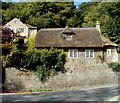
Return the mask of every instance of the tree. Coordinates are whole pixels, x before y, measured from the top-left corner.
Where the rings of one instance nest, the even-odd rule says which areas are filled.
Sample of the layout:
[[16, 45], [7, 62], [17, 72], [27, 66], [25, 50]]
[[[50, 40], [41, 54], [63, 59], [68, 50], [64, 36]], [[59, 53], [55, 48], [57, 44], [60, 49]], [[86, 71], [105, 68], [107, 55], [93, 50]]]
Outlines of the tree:
[[[119, 30], [120, 24], [120, 17], [119, 19], [120, 13], [120, 2], [111, 2], [113, 3], [109, 2], [110, 3], [103, 2], [99, 2], [101, 3], [97, 3], [93, 4], [95, 3], [89, 5], [89, 2], [87, 5], [89, 6], [82, 6], [83, 8], [82, 10], [83, 14], [82, 12], [83, 20], [82, 27], [95, 27], [96, 20], [97, 21], [99, 21], [101, 25], [101, 31], [102, 35], [103, 35], [108, 38], [112, 41], [116, 43], [120, 43], [120, 28]], [[88, 7], [87, 9], [85, 8]]]
[[[23, 23], [25, 23], [38, 27], [38, 31], [41, 28], [47, 28], [60, 27], [64, 27], [68, 24], [73, 23], [73, 21], [71, 21], [71, 18], [78, 21], [74, 22], [74, 26], [77, 27], [81, 25], [79, 22], [80, 14], [74, 5], [73, 2], [19, 2], [17, 3], [13, 3], [12, 6], [8, 6], [8, 8], [4, 9], [3, 12], [3, 24], [7, 23], [8, 22], [14, 18], [16, 17], [20, 19]], [[5, 5], [4, 3], [3, 6]]]
[[2, 43], [9, 43], [16, 37], [18, 33], [15, 33], [14, 31], [7, 27], [3, 27], [5, 28], [2, 28], [2, 32], [0, 36], [2, 39]]

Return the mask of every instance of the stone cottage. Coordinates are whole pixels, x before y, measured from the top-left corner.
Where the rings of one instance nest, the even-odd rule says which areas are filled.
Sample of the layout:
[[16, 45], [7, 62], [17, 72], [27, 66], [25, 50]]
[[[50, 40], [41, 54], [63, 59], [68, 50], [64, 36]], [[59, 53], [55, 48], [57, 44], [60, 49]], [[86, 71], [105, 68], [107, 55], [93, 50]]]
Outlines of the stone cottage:
[[65, 52], [67, 57], [67, 61], [77, 62], [82, 63], [90, 63], [103, 61], [106, 62], [116, 62], [118, 61], [117, 46], [116, 44], [107, 39], [101, 35], [100, 31], [100, 27], [98, 21], [96, 24], [96, 28], [68, 28], [70, 27], [62, 28], [56, 28], [40, 29], [36, 35], [35, 42], [35, 47], [38, 48], [48, 48], [48, 49], [52, 47], [56, 48], [61, 49]]
[[7, 24], [6, 23], [4, 27], [7, 27], [13, 30], [15, 31], [13, 32], [19, 32], [20, 36], [24, 37], [26, 40], [30, 37], [33, 36], [35, 36], [37, 32], [37, 27], [32, 26], [28, 24], [25, 24], [20, 21], [20, 19], [16, 18], [15, 18], [9, 22]]

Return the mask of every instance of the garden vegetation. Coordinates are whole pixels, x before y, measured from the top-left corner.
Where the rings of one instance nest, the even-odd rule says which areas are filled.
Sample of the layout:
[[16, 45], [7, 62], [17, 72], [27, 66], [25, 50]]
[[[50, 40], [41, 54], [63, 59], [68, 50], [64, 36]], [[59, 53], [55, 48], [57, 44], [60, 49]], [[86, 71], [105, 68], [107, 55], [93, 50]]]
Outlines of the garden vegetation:
[[20, 37], [16, 39], [16, 41], [12, 43], [12, 47], [11, 51], [6, 57], [6, 62], [4, 62], [4, 68], [13, 67], [17, 68], [15, 69], [24, 70], [29, 70], [34, 71], [37, 76], [39, 79], [39, 80], [43, 81], [47, 79], [51, 76], [55, 75], [58, 71], [64, 72], [65, 56], [65, 54], [61, 51], [63, 50], [54, 49], [56, 48], [44, 49], [35, 49], [33, 43], [34, 45], [34, 37], [30, 37], [28, 43], [26, 44], [24, 43], [24, 39]]

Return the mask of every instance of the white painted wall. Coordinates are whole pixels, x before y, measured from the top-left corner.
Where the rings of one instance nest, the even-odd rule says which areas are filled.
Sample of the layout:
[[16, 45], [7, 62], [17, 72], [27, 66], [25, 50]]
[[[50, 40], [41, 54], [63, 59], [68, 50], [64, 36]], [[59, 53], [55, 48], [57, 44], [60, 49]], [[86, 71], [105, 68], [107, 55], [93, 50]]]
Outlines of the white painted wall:
[[21, 20], [16, 18], [10, 21], [10, 22], [5, 25], [5, 26], [9, 27], [9, 28], [14, 30], [15, 32], [19, 29], [17, 28], [24, 28], [24, 32], [22, 32], [21, 31], [20, 36], [24, 36], [28, 37], [28, 27], [20, 21]]

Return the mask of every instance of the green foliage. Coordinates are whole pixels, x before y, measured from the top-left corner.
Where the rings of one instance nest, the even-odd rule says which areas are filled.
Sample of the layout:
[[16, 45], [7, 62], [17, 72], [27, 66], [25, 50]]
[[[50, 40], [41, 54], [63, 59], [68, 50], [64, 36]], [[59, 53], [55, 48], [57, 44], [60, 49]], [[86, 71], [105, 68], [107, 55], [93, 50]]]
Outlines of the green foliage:
[[27, 47], [27, 46], [24, 42], [24, 38], [23, 37], [20, 37], [16, 38], [12, 45], [12, 52], [21, 52], [22, 53], [26, 51]]
[[[71, 21], [67, 19], [70, 19], [71, 17], [75, 17], [75, 19], [79, 20], [80, 14], [77, 10], [72, 2], [41, 2], [19, 2], [17, 3], [13, 3], [11, 6], [8, 2], [8, 6], [6, 3], [3, 3], [3, 8], [4, 6], [3, 13], [3, 24], [7, 23], [8, 22], [14, 18], [16, 17], [21, 19], [20, 20], [24, 23], [27, 23], [32, 25], [38, 27], [38, 31], [40, 28], [57, 27], [65, 27], [67, 22], [69, 21], [69, 24]], [[79, 21], [76, 21], [76, 23], [74, 22], [75, 23], [74, 26], [80, 26]], [[4, 7], [7, 6], [7, 8]]]
[[49, 77], [50, 73], [50, 70], [43, 65], [44, 66], [37, 66], [36, 69], [37, 69], [36, 74], [40, 81], [44, 81], [48, 78], [46, 77]]
[[50, 50], [46, 50], [46, 49], [41, 50], [41, 61], [42, 65], [38, 66], [37, 67], [37, 73], [36, 73], [38, 77], [41, 81], [43, 81], [49, 77], [50, 76], [51, 76], [55, 75], [57, 71], [64, 71], [65, 58], [65, 54], [60, 50], [52, 48]]
[[[21, 91], [24, 92], [45, 92], [52, 91], [52, 89], [45, 89], [41, 90], [41, 89], [36, 90], [28, 89], [30, 90]], [[18, 93], [19, 93], [19, 92], [18, 91]], [[20, 91], [20, 93], [21, 93], [21, 92]]]
[[100, 22], [102, 35], [109, 38], [112, 41], [119, 44], [120, 42], [120, 28], [119, 30], [120, 24], [120, 20], [119, 16], [120, 12], [120, 2], [102, 2], [98, 3], [84, 3], [79, 7], [82, 13], [81, 16], [82, 14], [83, 21], [82, 26], [85, 27], [95, 27], [96, 20], [97, 21], [99, 21]]
[[[15, 51], [9, 56], [8, 56], [7, 60], [6, 67], [15, 67], [17, 69], [28, 69], [36, 72], [37, 77], [42, 81], [46, 80], [49, 76], [51, 76], [55, 75], [58, 71], [62, 71], [63, 73], [64, 69], [65, 59], [65, 54], [60, 50], [52, 48], [50, 50], [44, 49], [38, 50], [34, 49], [28, 52], [24, 52], [20, 51], [22, 49], [20, 48], [16, 48], [19, 49]], [[19, 44], [20, 46], [19, 41], [17, 45]]]
[[23, 68], [31, 70], [36, 70], [36, 67], [40, 65], [42, 65], [40, 57], [41, 57], [41, 55], [40, 51], [36, 50], [32, 51], [30, 51], [26, 53], [25, 54], [24, 59], [23, 57], [21, 61], [22, 67]]
[[113, 69], [113, 71], [118, 72], [120, 71], [120, 64], [118, 63], [113, 62], [111, 63], [107, 63], [108, 67]]
[[23, 57], [24, 59], [24, 54], [20, 52], [14, 52], [14, 54], [13, 52], [11, 56], [8, 56], [7, 60], [6, 67], [14, 67], [18, 69], [20, 69], [21, 66], [22, 68], [21, 61]]
[[98, 57], [101, 61], [102, 63], [104, 61], [104, 57], [100, 55], [98, 55]]
[[35, 37], [33, 36], [31, 37], [29, 37], [27, 46], [28, 48], [26, 52], [29, 52], [35, 50], [34, 41], [35, 41]]
[[119, 43], [117, 50], [118, 53], [120, 53], [120, 45]]
[[10, 54], [12, 48], [11, 45], [7, 44], [6, 45], [2, 45], [2, 55], [7, 56], [9, 54]]
[[21, 62], [24, 57], [25, 57], [24, 52], [26, 49], [27, 48], [25, 44], [24, 43], [24, 38], [20, 37], [16, 38], [16, 40], [12, 43], [12, 47], [10, 55], [7, 56], [6, 59], [7, 57], [6, 62], [6, 67], [16, 67], [18, 69], [22, 68], [22, 66]]

